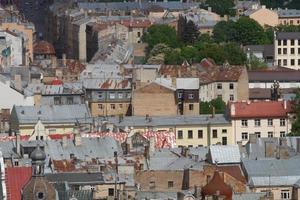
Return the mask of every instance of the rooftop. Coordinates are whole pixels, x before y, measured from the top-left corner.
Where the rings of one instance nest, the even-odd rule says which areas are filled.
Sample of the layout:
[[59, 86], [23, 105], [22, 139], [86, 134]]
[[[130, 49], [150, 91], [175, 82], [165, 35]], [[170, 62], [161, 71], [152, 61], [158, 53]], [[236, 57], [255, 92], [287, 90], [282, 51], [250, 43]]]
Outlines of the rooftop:
[[292, 39], [300, 39], [300, 32], [277, 32], [276, 34], [276, 38], [277, 40]]

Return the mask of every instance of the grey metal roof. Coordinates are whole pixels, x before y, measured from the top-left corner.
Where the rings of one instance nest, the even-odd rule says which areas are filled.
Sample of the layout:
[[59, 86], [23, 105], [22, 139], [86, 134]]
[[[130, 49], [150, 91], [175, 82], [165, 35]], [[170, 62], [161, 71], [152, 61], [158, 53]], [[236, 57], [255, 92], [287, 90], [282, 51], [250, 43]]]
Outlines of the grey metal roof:
[[256, 193], [252, 192], [254, 193], [244, 193], [236, 194], [238, 193], [233, 194], [233, 195], [232, 199], [235, 200], [259, 200], [267, 194], [265, 193]]
[[46, 174], [46, 178], [50, 181], [48, 182], [66, 182], [69, 184], [90, 184], [104, 184], [105, 181], [104, 180], [102, 173], [55, 173], [51, 174]]
[[300, 80], [300, 71], [296, 71], [297, 70], [293, 71], [248, 71], [249, 82], [272, 82], [275, 80], [281, 82], [299, 82]]
[[120, 122], [118, 117], [114, 117], [108, 118], [108, 121], [115, 124], [116, 126], [121, 127], [131, 126], [136, 127], [153, 126], [151, 127], [164, 126], [168, 126], [189, 125], [206, 125], [210, 123], [211, 124], [230, 124], [229, 120], [222, 114], [216, 114], [215, 117], [211, 117], [211, 115], [186, 116], [158, 116], [154, 117], [150, 116], [151, 120], [150, 121], [145, 119], [145, 117], [139, 116], [127, 116], [122, 118], [124, 119]]
[[280, 9], [279, 8], [278, 13], [279, 18], [289, 18], [300, 17], [300, 10], [292, 9]]
[[52, 105], [30, 106], [14, 106], [13, 111], [12, 109], [12, 114], [16, 114], [17, 119], [21, 124], [23, 123], [27, 123], [31, 124], [32, 123], [36, 124], [39, 119], [44, 123], [74, 123], [78, 121], [76, 120], [82, 120], [91, 116], [88, 108], [87, 105], [83, 104], [77, 104], [75, 105]]
[[189, 157], [193, 156], [190, 154], [186, 157], [182, 156], [177, 150], [177, 152], [172, 149], [160, 149], [155, 151], [150, 154], [149, 169], [150, 170], [183, 170], [187, 168], [194, 169], [202, 169], [204, 164], [204, 159], [199, 158], [197, 161]]
[[15, 147], [15, 142], [13, 141], [7, 141], [3, 142], [0, 142], [0, 151], [1, 151], [4, 158], [11, 158], [12, 156], [14, 157], [18, 157], [18, 156], [13, 150]]
[[243, 160], [243, 165], [248, 176], [248, 180], [250, 185], [255, 186], [266, 186], [270, 185], [275, 186], [290, 186], [295, 184], [300, 178], [300, 169], [299, 167], [300, 163], [300, 159], [267, 159], [265, 160]]
[[45, 150], [46, 154], [50, 156], [52, 160], [59, 160], [70, 159], [70, 155], [73, 154], [77, 159], [82, 160], [86, 160], [86, 159], [90, 160], [93, 158], [104, 159], [113, 158], [115, 150], [119, 155], [123, 155], [123, 153], [120, 145], [117, 141], [110, 137], [105, 137], [103, 138], [81, 138], [81, 145], [76, 146], [72, 140], [66, 140], [66, 144], [67, 145], [63, 146], [62, 141], [52, 140], [47, 140], [45, 146]]
[[300, 39], [300, 32], [277, 32], [276, 34], [276, 38], [277, 40], [292, 39]]
[[215, 163], [221, 164], [241, 163], [241, 158], [240, 151], [238, 145], [225, 145], [227, 146], [219, 145], [211, 145], [209, 151], [210, 154], [212, 163], [217, 164]]
[[176, 88], [179, 89], [199, 89], [199, 78], [176, 78]]
[[136, 199], [143, 200], [149, 200], [147, 199], [156, 200], [176, 200], [177, 198], [177, 192], [164, 192], [148, 191], [137, 191], [136, 195]]
[[95, 10], [99, 12], [114, 10], [126, 10], [128, 11], [140, 9], [138, 10], [147, 10], [154, 6], [157, 6], [163, 9], [172, 10], [184, 10], [188, 9], [192, 7], [197, 7], [201, 4], [199, 3], [185, 3], [177, 2], [173, 1], [175, 2], [141, 2], [143, 3], [135, 2], [118, 2], [102, 3], [98, 2], [94, 3], [85, 3], [87, 2], [78, 3], [78, 7], [81, 9], [82, 8], [84, 9]]

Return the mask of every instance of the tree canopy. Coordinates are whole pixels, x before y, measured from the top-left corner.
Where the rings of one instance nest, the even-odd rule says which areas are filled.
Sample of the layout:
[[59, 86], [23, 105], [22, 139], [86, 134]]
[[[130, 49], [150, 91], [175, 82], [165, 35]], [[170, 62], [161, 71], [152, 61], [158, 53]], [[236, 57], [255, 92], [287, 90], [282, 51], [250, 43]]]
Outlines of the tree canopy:
[[167, 25], [153, 25], [148, 29], [147, 33], [144, 34], [142, 40], [147, 43], [148, 43], [149, 48], [152, 49], [156, 44], [163, 43], [173, 48], [180, 46], [175, 29]]
[[213, 9], [212, 10], [212, 11], [222, 16], [227, 15], [233, 16], [235, 14], [234, 5], [235, 7], [234, 0], [206, 0], [205, 4]]
[[226, 103], [220, 98], [215, 98], [217, 99], [214, 99], [209, 102], [200, 102], [200, 114], [212, 114], [213, 110], [213, 106], [215, 109], [215, 113], [218, 114], [224, 114], [225, 112], [226, 107]]

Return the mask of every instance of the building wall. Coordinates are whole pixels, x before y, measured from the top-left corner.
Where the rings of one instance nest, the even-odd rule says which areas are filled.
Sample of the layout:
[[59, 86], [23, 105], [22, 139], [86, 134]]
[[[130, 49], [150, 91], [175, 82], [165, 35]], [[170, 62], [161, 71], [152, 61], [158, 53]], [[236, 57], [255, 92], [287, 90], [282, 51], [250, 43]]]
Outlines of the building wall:
[[130, 112], [130, 103], [128, 102], [111, 102], [107, 103], [103, 102], [91, 102], [89, 108], [90, 106], [91, 113], [93, 117], [100, 116], [109, 116], [128, 115], [126, 114]]
[[[52, 96], [46, 95], [42, 95], [40, 101], [41, 105], [60, 105], [75, 104], [83, 104], [84, 102], [83, 94], [81, 95], [50, 95]], [[55, 102], [55, 98], [60, 98], [61, 103], [59, 104], [56, 103], [58, 102]], [[72, 98], [73, 99], [73, 103], [72, 104], [69, 100], [68, 102], [68, 98]]]
[[252, 189], [253, 191], [258, 192], [265, 192], [271, 190], [271, 191], [273, 195], [274, 200], [277, 200], [282, 199], [281, 196], [281, 191], [286, 190], [286, 191], [290, 191], [290, 199], [292, 199], [292, 195], [293, 189], [292, 187], [285, 187], [280, 186], [276, 187], [270, 187], [272, 188], [266, 187], [261, 187]]
[[[272, 89], [270, 88], [274, 85], [274, 81], [270, 81], [272, 82], [257, 82], [257, 83], [255, 82], [249, 83], [249, 88], [257, 88]], [[293, 81], [295, 82], [280, 82], [280, 88], [299, 88], [300, 86], [300, 82]]]
[[28, 53], [26, 56], [25, 64], [27, 65], [29, 63], [29, 59], [26, 59], [29, 58], [32, 60], [33, 60], [33, 46], [35, 30], [34, 27], [30, 27], [25, 25], [27, 24], [9, 23], [3, 23], [1, 24], [0, 25], [0, 29], [6, 30], [7, 29], [12, 32], [15, 30], [16, 30], [25, 34], [26, 36], [25, 44], [27, 51], [28, 49]]
[[8, 81], [4, 82], [0, 81], [0, 92], [1, 94], [5, 94], [5, 98], [0, 98], [0, 109], [12, 109], [14, 105], [33, 106], [34, 104], [34, 98], [32, 97], [26, 97], [22, 94], [15, 90], [10, 87], [10, 82]]
[[[23, 49], [22, 38], [11, 34], [4, 31], [3, 32], [1, 31], [0, 33], [1, 37], [5, 37], [5, 40], [7, 44], [7, 47], [10, 47], [11, 51], [11, 53], [9, 57], [8, 56], [9, 61], [7, 64], [7, 65], [11, 65], [18, 66], [23, 64]], [[1, 64], [6, 59], [4, 58], [2, 58]]]
[[261, 26], [270, 26], [274, 27], [278, 25], [279, 23], [278, 15], [277, 12], [267, 9], [264, 5], [263, 7], [252, 14], [249, 17], [253, 19], [258, 22]]
[[[200, 111], [200, 107], [199, 102], [194, 103], [192, 102], [186, 102], [188, 103], [184, 103], [183, 106], [183, 115], [188, 115], [192, 116], [199, 115]], [[190, 106], [190, 105], [192, 105], [192, 110]]]
[[234, 101], [239, 101], [248, 100], [249, 98], [249, 82], [247, 70], [248, 69], [244, 68], [238, 80], [237, 85], [237, 98], [234, 99]]
[[[255, 119], [246, 119], [248, 124], [248, 127], [242, 126], [242, 120], [240, 119], [232, 119], [232, 127], [233, 133], [235, 138], [234, 139], [235, 142], [240, 141], [242, 141], [244, 145], [249, 139], [249, 134], [254, 134], [259, 131], [261, 137], [268, 137], [268, 132], [273, 132], [273, 137], [279, 137], [283, 135], [283, 133], [286, 134], [290, 133], [291, 129], [291, 122], [286, 116], [285, 121], [285, 125], [283, 126], [280, 125], [280, 118], [272, 118], [273, 122], [273, 126], [269, 126], [268, 123], [268, 119], [262, 118], [264, 119], [260, 119], [261, 126], [255, 126]], [[242, 133], [247, 133], [248, 135], [248, 139], [242, 139]]]
[[[112, 184], [98, 185], [96, 185], [95, 188], [95, 190], [93, 194], [93, 199], [104, 199], [113, 200], [114, 198], [114, 196], [109, 196], [109, 189], [115, 189], [115, 187], [114, 183], [110, 183]], [[124, 184], [117, 184], [117, 191], [123, 191], [124, 189]]]
[[284, 25], [300, 25], [300, 16], [298, 17], [289, 17], [287, 18], [283, 17], [279, 17], [279, 24]]
[[[279, 44], [279, 40], [277, 39], [275, 39], [274, 43], [275, 51], [275, 55], [274, 56], [276, 65], [285, 67], [293, 69], [300, 69], [300, 40], [295, 39], [294, 41], [294, 45], [292, 45], [291, 40], [291, 39], [286, 39], [287, 45], [284, 45], [284, 41], [286, 40], [280, 40], [281, 42], [281, 44]], [[291, 49], [293, 48], [294, 49], [294, 53], [291, 53]], [[277, 49], [281, 49], [281, 53], [277, 52], [280, 51]], [[292, 65], [292, 60], [294, 61], [294, 65]], [[285, 53], [284, 54], [285, 48], [287, 52]]]
[[134, 92], [133, 95], [133, 115], [138, 116], [144, 116], [148, 115], [153, 116], [172, 116], [177, 115], [177, 104], [176, 106], [174, 92], [158, 93], [146, 93]]
[[[182, 126], [178, 126], [175, 128], [176, 136], [176, 146], [184, 146], [188, 147], [188, 146], [192, 147], [203, 146], [207, 146], [219, 143], [222, 144], [222, 138], [225, 137], [227, 138], [227, 143], [228, 145], [235, 144], [231, 125], [229, 122], [228, 124], [220, 125], [210, 124], [204, 125]], [[188, 138], [188, 132], [192, 130], [193, 136], [193, 138]], [[217, 137], [213, 139], [213, 131], [216, 130], [217, 132]], [[183, 135], [183, 139], [179, 139], [179, 135], [178, 137], [180, 131], [182, 131]], [[202, 130], [202, 135], [203, 137], [198, 138], [198, 132]]]
[[[46, 135], [57, 134], [69, 134], [74, 132], [74, 123], [70, 124], [52, 124], [42, 123], [45, 125]], [[28, 135], [32, 135], [32, 132], [33, 134], [35, 124], [31, 124], [27, 125], [23, 124], [12, 124], [11, 127], [11, 129], [16, 130], [18, 130], [21, 136]]]

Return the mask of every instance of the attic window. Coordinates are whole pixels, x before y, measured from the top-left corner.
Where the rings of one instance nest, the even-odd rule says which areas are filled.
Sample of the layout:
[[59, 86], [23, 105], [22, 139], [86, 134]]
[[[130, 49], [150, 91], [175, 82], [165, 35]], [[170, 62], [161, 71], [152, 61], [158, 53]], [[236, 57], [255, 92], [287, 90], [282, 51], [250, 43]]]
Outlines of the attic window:
[[25, 114], [25, 111], [23, 110], [22, 109], [21, 114]]

